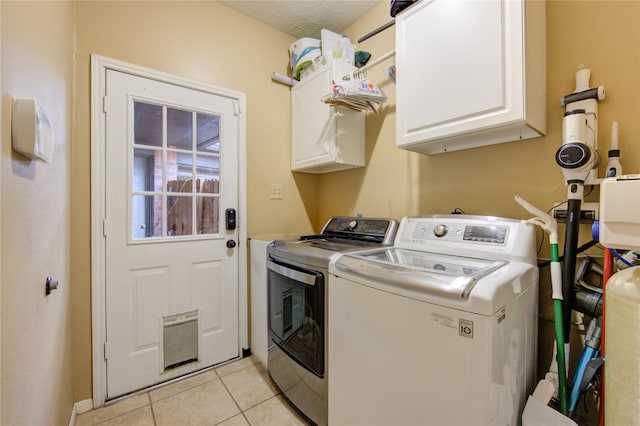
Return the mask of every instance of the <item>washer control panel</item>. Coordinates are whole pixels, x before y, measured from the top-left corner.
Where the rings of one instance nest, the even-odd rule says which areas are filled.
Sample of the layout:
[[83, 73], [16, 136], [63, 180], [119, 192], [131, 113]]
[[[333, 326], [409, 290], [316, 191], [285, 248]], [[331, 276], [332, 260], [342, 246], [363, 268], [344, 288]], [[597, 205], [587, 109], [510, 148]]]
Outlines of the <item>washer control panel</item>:
[[504, 245], [508, 235], [509, 227], [504, 225], [463, 223], [428, 221], [416, 221], [410, 240], [416, 242], [434, 240], [440, 240], [464, 242], [474, 242]]
[[536, 244], [535, 227], [521, 220], [488, 216], [466, 215], [453, 215], [441, 215], [406, 217], [402, 219], [394, 244], [396, 248], [474, 257], [498, 259], [503, 260], [517, 260], [536, 265]]
[[405, 226], [401, 239], [407, 242], [417, 243], [437, 240], [477, 243], [484, 243], [504, 245], [506, 243], [509, 233], [509, 226], [504, 224], [484, 223], [478, 223], [440, 219], [424, 219], [416, 218], [410, 227]]

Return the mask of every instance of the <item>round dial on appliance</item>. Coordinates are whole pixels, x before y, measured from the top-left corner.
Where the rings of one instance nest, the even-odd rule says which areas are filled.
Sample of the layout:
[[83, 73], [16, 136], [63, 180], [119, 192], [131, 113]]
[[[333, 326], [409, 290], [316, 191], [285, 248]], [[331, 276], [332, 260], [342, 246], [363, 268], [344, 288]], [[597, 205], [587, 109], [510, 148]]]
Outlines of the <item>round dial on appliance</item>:
[[448, 230], [447, 226], [442, 224], [440, 225], [436, 225], [434, 228], [433, 232], [436, 237], [442, 237], [446, 235]]
[[591, 150], [587, 144], [576, 142], [563, 144], [556, 152], [556, 162], [562, 167], [568, 169], [574, 169], [579, 168], [588, 164], [591, 158]]
[[358, 225], [358, 222], [355, 220], [351, 220], [350, 222], [349, 220], [348, 226], [350, 230], [354, 230]]

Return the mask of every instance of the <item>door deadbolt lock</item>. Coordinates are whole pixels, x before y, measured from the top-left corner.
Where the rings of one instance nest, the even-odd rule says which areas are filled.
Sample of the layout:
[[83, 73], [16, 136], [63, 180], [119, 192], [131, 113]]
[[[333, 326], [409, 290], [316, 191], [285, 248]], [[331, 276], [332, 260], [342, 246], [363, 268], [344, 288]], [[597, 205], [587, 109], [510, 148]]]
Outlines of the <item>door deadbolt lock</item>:
[[236, 247], [236, 242], [233, 240], [228, 240], [226, 243], [227, 248], [231, 249]]

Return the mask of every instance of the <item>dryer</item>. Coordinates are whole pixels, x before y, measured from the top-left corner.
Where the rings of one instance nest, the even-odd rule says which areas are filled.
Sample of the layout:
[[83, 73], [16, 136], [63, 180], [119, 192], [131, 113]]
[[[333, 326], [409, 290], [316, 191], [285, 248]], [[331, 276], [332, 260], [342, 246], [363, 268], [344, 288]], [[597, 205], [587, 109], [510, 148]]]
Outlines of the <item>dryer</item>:
[[327, 338], [327, 300], [331, 290], [328, 281], [328, 266], [331, 258], [341, 253], [390, 246], [394, 240], [398, 222], [390, 218], [372, 218], [337, 216], [329, 219], [320, 234], [303, 236], [295, 240], [275, 240], [267, 246], [268, 347], [267, 363], [269, 375], [283, 395], [302, 414], [316, 425], [326, 425], [328, 414], [328, 386], [330, 365], [327, 360], [327, 350], [330, 344]]
[[333, 425], [518, 425], [527, 396], [533, 389], [536, 380], [538, 279], [534, 228], [518, 220], [483, 216], [439, 215], [403, 218], [392, 247], [343, 254], [333, 259], [329, 267], [331, 291], [329, 295], [329, 362], [332, 368], [332, 376], [329, 382], [329, 423]]

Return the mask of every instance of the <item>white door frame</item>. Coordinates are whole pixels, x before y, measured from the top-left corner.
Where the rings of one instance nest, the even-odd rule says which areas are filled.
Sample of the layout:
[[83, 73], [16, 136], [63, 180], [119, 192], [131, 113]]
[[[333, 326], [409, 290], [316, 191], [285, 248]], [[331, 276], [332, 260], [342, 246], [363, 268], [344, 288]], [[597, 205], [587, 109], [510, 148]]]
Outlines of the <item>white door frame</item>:
[[106, 144], [105, 139], [105, 115], [103, 111], [103, 102], [106, 92], [106, 70], [114, 70], [137, 76], [205, 92], [235, 100], [239, 106], [238, 153], [238, 253], [239, 305], [238, 309], [239, 321], [239, 354], [249, 347], [248, 336], [247, 261], [247, 232], [246, 219], [247, 215], [246, 148], [246, 95], [242, 93], [164, 73], [97, 55], [91, 55], [91, 248], [92, 336], [93, 407], [96, 408], [104, 405], [106, 394], [106, 365], [104, 357], [104, 343], [106, 339], [105, 283], [106, 281], [104, 232], [106, 171], [104, 165]]

